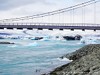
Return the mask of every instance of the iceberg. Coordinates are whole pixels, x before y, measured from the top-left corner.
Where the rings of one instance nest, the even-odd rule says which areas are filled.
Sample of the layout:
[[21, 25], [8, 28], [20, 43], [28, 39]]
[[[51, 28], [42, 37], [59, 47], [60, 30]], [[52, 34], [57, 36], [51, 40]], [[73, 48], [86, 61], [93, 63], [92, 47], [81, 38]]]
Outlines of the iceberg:
[[82, 44], [87, 44], [85, 45], [90, 44], [97, 44], [97, 40], [96, 37], [85, 37], [81, 39], [80, 42]]
[[29, 45], [23, 45], [26, 46], [38, 46], [38, 43], [36, 42], [32, 43], [27, 44]]

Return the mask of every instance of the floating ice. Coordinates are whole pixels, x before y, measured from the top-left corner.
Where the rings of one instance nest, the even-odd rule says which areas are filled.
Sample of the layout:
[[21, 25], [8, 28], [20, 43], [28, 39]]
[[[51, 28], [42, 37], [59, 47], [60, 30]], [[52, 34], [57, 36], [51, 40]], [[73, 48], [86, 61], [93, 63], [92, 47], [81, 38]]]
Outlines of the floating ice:
[[69, 60], [69, 59], [65, 57], [63, 58], [56, 58], [60, 61], [64, 61], [71, 62], [73, 60]]
[[97, 44], [97, 38], [93, 36], [88, 36], [90, 37], [83, 37], [80, 41], [81, 44]]
[[12, 45], [7, 47], [12, 47], [13, 48], [19, 46], [17, 45]]
[[44, 38], [40, 40], [45, 41], [49, 41], [51, 39], [47, 37], [42, 37]]
[[32, 43], [27, 44], [29, 45], [23, 45], [26, 46], [38, 46], [38, 43], [36, 42]]

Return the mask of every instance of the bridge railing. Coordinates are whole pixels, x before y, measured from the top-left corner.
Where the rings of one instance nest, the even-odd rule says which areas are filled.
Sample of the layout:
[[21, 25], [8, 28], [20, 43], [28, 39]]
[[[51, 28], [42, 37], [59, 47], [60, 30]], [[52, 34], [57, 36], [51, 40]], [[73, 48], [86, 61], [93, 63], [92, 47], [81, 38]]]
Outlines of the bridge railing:
[[100, 26], [100, 24], [87, 23], [0, 23], [0, 25], [37, 25], [40, 26], [38, 25], [43, 26]]

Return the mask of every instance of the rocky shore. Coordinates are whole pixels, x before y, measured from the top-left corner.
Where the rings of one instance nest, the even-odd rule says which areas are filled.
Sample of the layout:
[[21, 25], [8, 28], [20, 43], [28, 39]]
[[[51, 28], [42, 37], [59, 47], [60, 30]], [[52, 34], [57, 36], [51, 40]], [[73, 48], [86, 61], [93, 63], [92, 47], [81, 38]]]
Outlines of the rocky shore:
[[68, 54], [63, 57], [65, 57], [71, 60], [74, 60], [70, 63], [69, 63], [57, 68], [53, 71], [46, 75], [100, 75], [100, 44], [92, 44], [90, 45], [84, 46], [84, 47], [72, 53]]

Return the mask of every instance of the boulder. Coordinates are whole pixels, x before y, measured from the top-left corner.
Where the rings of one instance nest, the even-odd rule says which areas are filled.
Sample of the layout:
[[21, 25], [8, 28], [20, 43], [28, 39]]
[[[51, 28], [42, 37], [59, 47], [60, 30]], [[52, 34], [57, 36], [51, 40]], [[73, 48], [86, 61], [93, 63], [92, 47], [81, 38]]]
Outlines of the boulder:
[[75, 40], [75, 37], [71, 36], [64, 36], [62, 37], [66, 40]]
[[83, 37], [81, 35], [77, 35], [75, 36], [64, 36], [62, 37], [66, 40], [79, 40]]

